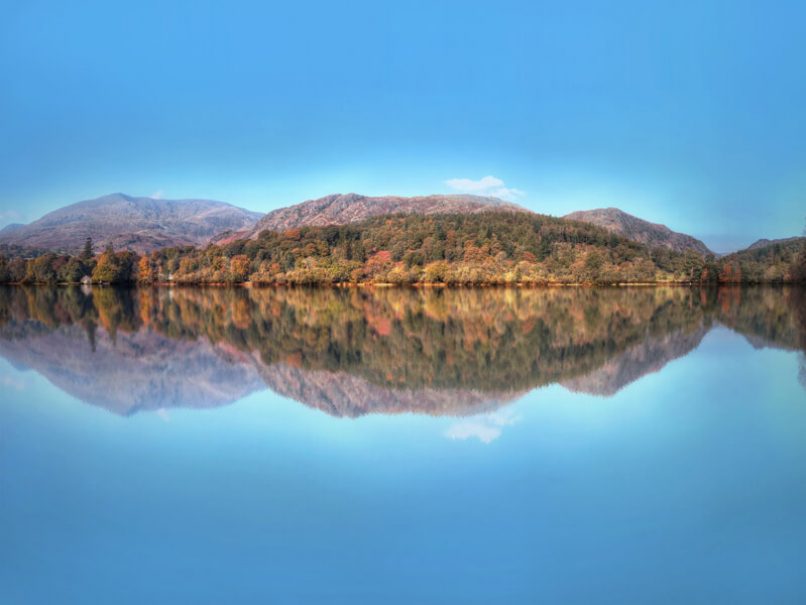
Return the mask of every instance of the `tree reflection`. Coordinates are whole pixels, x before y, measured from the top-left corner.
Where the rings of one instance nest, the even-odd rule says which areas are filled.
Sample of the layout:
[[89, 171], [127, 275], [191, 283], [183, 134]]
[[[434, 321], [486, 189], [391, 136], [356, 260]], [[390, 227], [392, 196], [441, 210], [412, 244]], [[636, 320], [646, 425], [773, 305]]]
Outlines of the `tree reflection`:
[[[91, 289], [39, 288], [0, 289], [0, 353], [11, 361], [29, 365], [75, 396], [121, 413], [178, 405], [204, 407], [228, 403], [266, 386], [283, 395], [342, 417], [377, 412], [412, 412], [459, 415], [492, 409], [542, 385], [560, 383], [572, 390], [609, 396], [642, 376], [693, 350], [714, 325], [722, 324], [746, 336], [753, 345], [806, 351], [806, 302], [803, 289], [746, 288], [700, 289], [679, 288], [437, 289]], [[110, 378], [118, 387], [113, 398], [108, 389]]]

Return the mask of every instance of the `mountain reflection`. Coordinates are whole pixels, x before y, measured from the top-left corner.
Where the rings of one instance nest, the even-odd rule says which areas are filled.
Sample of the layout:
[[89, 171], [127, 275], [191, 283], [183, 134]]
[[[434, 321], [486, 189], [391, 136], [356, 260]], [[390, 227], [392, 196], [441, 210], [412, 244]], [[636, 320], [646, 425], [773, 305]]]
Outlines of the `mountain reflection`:
[[720, 324], [744, 335], [754, 345], [806, 351], [806, 297], [803, 290], [762, 288], [707, 290], [680, 288], [613, 289], [348, 289], [119, 289], [5, 288], [0, 291], [0, 354], [15, 366], [31, 368], [70, 395], [120, 414], [180, 406], [200, 408], [224, 405], [266, 388], [336, 416], [354, 417], [370, 413], [414, 412], [436, 415], [465, 415], [489, 412], [537, 387], [558, 382], [570, 390], [607, 396], [693, 350], [712, 327]]

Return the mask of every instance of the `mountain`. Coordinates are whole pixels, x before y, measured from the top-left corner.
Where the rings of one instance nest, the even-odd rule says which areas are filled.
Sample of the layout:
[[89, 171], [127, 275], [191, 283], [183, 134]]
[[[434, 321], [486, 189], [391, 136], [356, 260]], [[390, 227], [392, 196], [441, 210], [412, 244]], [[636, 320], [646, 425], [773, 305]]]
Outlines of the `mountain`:
[[654, 247], [665, 247], [677, 252], [682, 252], [689, 250], [705, 255], [712, 254], [709, 248], [701, 241], [691, 236], [673, 231], [664, 225], [651, 223], [615, 208], [605, 208], [574, 212], [564, 216], [566, 219], [593, 224], [637, 242]]
[[0, 243], [26, 249], [40, 249], [69, 252], [75, 252], [81, 249], [87, 237], [92, 237], [97, 251], [110, 243], [117, 249], [129, 249], [142, 253], [163, 247], [207, 244], [215, 235], [227, 230], [240, 230], [252, 228], [262, 215], [226, 203], [206, 200], [169, 200], [129, 196], [119, 192], [91, 200], [75, 203], [54, 211], [27, 225], [0, 232]]
[[263, 230], [281, 231], [304, 226], [322, 226], [354, 223], [376, 216], [398, 213], [427, 215], [444, 213], [471, 214], [493, 210], [519, 212], [530, 212], [520, 206], [495, 198], [470, 195], [435, 195], [411, 197], [386, 196], [372, 197], [351, 193], [346, 194], [334, 194], [272, 211], [265, 215], [251, 231], [231, 235], [230, 239], [243, 238], [256, 238]]
[[0, 230], [0, 237], [8, 235], [17, 231], [26, 225], [19, 223], [13, 223], [5, 226]]
[[764, 238], [758, 240], [743, 250], [743, 251], [758, 250], [773, 245], [787, 245], [803, 241], [806, 241], [806, 238], [797, 236], [787, 238], [775, 239], [772, 240]]

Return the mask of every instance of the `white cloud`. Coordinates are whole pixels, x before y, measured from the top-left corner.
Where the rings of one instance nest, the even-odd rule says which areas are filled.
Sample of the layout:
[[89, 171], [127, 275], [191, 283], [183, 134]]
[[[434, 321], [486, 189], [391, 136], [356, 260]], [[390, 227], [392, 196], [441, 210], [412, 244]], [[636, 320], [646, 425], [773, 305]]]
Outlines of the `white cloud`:
[[11, 376], [3, 376], [0, 380], [0, 387], [7, 389], [13, 389], [17, 391], [22, 391], [26, 389], [26, 380], [23, 378], [19, 378]]
[[151, 194], [150, 197], [154, 199], [163, 199], [164, 195], [164, 190], [160, 189]]
[[465, 178], [457, 178], [449, 179], [445, 182], [447, 186], [456, 191], [463, 193], [496, 197], [507, 200], [512, 201], [516, 200], [524, 196], [525, 192], [515, 188], [507, 187], [502, 179], [491, 175], [487, 175], [478, 180], [474, 180]]
[[512, 412], [504, 411], [499, 411], [491, 413], [468, 418], [460, 421], [449, 426], [445, 433], [446, 437], [453, 440], [466, 440], [472, 438], [478, 438], [483, 444], [488, 444], [500, 437], [504, 427], [514, 425], [519, 421], [519, 417], [515, 416]]

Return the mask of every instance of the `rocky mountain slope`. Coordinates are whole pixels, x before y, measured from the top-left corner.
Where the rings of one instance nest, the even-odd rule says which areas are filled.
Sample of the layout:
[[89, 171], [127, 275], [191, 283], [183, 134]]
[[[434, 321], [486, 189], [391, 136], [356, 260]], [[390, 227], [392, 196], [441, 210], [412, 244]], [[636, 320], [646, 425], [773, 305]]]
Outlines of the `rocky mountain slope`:
[[117, 193], [90, 200], [76, 203], [56, 210], [29, 224], [0, 232], [0, 243], [24, 249], [75, 252], [81, 249], [87, 237], [91, 237], [98, 251], [110, 243], [117, 249], [129, 249], [142, 253], [163, 247], [205, 244], [222, 231], [250, 229], [262, 215], [226, 203], [206, 200], [171, 200], [137, 197]]
[[12, 223], [3, 227], [0, 231], [0, 238], [7, 236], [26, 226], [24, 224], [18, 223]]
[[574, 212], [566, 215], [562, 218], [593, 224], [637, 242], [655, 247], [665, 247], [678, 252], [689, 250], [705, 255], [712, 253], [703, 242], [691, 236], [673, 231], [664, 225], [652, 223], [636, 217], [616, 208], [604, 208], [591, 210]]
[[231, 238], [255, 238], [264, 230], [280, 231], [305, 226], [319, 226], [354, 223], [369, 218], [392, 213], [419, 214], [430, 214], [451, 213], [470, 214], [493, 210], [519, 212], [530, 212], [523, 207], [496, 198], [468, 195], [435, 195], [412, 197], [384, 196], [373, 197], [351, 193], [347, 194], [334, 194], [272, 211], [263, 217], [252, 230], [236, 234], [231, 234]]

